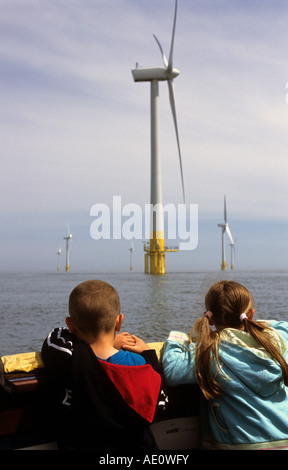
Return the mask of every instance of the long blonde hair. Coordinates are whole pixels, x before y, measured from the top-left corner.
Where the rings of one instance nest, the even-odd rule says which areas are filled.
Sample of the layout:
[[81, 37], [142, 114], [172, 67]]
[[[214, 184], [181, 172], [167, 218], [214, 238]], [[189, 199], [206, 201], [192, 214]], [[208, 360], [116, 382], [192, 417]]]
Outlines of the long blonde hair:
[[[206, 294], [205, 301], [206, 310], [212, 313], [213, 322], [216, 326], [217, 330], [211, 330], [209, 322], [209, 315], [205, 315], [201, 318], [197, 320], [190, 334], [191, 341], [196, 342], [196, 375], [197, 381], [206, 399], [214, 398], [222, 393], [222, 387], [212, 374], [212, 356], [213, 354], [218, 364], [218, 350], [220, 343], [220, 339], [219, 332], [226, 327], [240, 329], [244, 327], [244, 331], [249, 332], [260, 345], [280, 364], [285, 385], [288, 385], [288, 368], [287, 364], [276, 345], [271, 340], [271, 335], [267, 334], [270, 329], [264, 322], [256, 322], [248, 318], [253, 306], [253, 298], [249, 291], [242, 285], [234, 281], [220, 281], [213, 285]], [[241, 321], [240, 316], [243, 313], [249, 315]]]

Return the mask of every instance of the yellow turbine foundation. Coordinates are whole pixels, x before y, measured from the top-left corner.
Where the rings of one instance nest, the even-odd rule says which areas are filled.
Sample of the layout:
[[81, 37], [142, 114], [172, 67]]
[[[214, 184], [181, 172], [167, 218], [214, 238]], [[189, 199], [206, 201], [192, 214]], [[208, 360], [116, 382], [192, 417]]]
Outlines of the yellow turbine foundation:
[[224, 260], [221, 265], [221, 270], [225, 271], [226, 269], [226, 263]]
[[145, 274], [165, 274], [165, 251], [173, 252], [177, 252], [179, 249], [168, 249], [164, 247], [164, 236], [163, 232], [153, 231], [153, 238], [150, 239], [150, 244], [148, 249], [145, 243], [144, 247], [145, 255], [144, 254], [145, 270]]
[[165, 258], [164, 241], [164, 237], [163, 232], [153, 231], [152, 239], [151, 237], [149, 247], [148, 249], [144, 244], [144, 249], [145, 253], [144, 257], [145, 263], [145, 274], [165, 274]]

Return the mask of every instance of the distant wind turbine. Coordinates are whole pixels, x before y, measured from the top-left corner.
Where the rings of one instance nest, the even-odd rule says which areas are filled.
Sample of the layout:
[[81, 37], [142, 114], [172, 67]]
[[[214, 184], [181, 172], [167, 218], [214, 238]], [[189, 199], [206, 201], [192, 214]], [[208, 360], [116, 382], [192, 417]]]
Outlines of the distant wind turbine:
[[61, 252], [61, 248], [60, 247], [57, 253], [58, 257], [58, 264], [57, 271], [60, 272], [60, 257], [62, 250]]
[[133, 263], [134, 247], [134, 239], [132, 239], [131, 248], [129, 248], [130, 254], [130, 271], [133, 271]]
[[[154, 37], [158, 45], [164, 62], [164, 66], [152, 67], [137, 67], [131, 70], [135, 82], [150, 82], [151, 92], [151, 193], [150, 198], [152, 210], [151, 215], [150, 243], [148, 248], [144, 244], [145, 256], [145, 273], [149, 272], [149, 260], [150, 262], [150, 273], [157, 274], [165, 274], [165, 251], [178, 251], [165, 249], [164, 244], [164, 219], [162, 201], [161, 160], [160, 162], [159, 137], [159, 81], [167, 81], [168, 85], [170, 104], [175, 128], [178, 151], [182, 184], [183, 198], [185, 202], [184, 180], [183, 176], [182, 161], [179, 138], [173, 84], [173, 79], [179, 75], [179, 71], [173, 67], [173, 56], [178, 0], [176, 0], [171, 45], [170, 50], [169, 61], [167, 61], [160, 43], [155, 34]], [[153, 212], [153, 208], [157, 207], [156, 213]]]
[[217, 226], [222, 228], [222, 257], [221, 270], [226, 270], [225, 250], [225, 233], [227, 233], [230, 239], [232, 245], [233, 244], [234, 246], [234, 243], [232, 235], [228, 224], [227, 217], [226, 198], [226, 196], [224, 196], [224, 223], [222, 224], [217, 224], [219, 225]]
[[66, 241], [66, 265], [65, 270], [67, 273], [70, 269], [69, 262], [69, 241], [72, 237], [72, 234], [71, 234], [69, 225], [67, 225], [68, 231], [68, 236], [64, 237], [64, 238]]
[[237, 239], [235, 239], [235, 240], [232, 244], [232, 242], [229, 244], [231, 248], [231, 270], [233, 270], [235, 265], [235, 246]]

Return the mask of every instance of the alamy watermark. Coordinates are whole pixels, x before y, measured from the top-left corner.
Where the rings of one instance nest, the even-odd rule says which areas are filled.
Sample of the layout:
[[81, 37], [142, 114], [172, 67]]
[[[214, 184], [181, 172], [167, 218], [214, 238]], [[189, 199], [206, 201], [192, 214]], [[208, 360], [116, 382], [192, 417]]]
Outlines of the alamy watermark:
[[93, 205], [90, 211], [90, 216], [95, 218], [90, 227], [90, 234], [92, 238], [96, 240], [103, 239], [119, 239], [123, 238], [127, 240], [137, 239], [141, 240], [150, 238], [151, 222], [153, 216], [155, 230], [165, 233], [165, 240], [179, 240], [179, 250], [195, 250], [198, 244], [198, 204], [192, 204], [188, 205], [184, 204], [167, 204], [164, 206], [161, 204], [145, 204], [144, 211], [138, 204], [130, 203], [122, 206], [121, 196], [113, 196], [112, 212], [107, 204], [99, 203]]

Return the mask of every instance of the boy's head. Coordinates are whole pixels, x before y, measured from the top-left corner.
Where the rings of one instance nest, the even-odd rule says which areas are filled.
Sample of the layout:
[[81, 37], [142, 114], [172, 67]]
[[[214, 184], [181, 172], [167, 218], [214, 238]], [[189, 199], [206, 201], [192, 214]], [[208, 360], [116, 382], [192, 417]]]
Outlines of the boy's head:
[[120, 302], [118, 294], [114, 287], [104, 281], [96, 280], [88, 280], [75, 287], [71, 293], [69, 299], [69, 314], [74, 326], [77, 331], [85, 335], [92, 335], [96, 337], [100, 333], [107, 333], [113, 329], [118, 316], [120, 313]]

